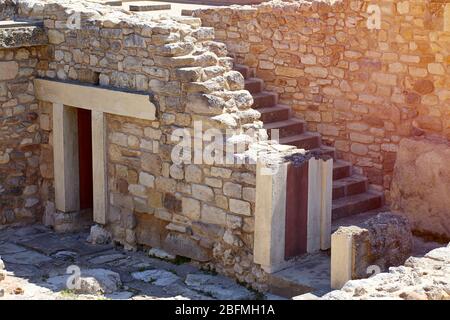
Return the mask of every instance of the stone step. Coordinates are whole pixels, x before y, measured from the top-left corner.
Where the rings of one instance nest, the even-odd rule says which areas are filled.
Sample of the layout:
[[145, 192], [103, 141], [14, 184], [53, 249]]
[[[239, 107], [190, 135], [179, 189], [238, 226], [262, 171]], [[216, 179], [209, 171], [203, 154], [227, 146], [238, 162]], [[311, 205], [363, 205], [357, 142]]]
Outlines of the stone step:
[[332, 206], [332, 220], [340, 219], [341, 218], [354, 215], [381, 207], [383, 204], [383, 194], [373, 191], [369, 191], [364, 193], [340, 198], [333, 201]]
[[304, 133], [306, 125], [305, 121], [295, 118], [291, 118], [291, 119], [264, 124], [264, 128], [268, 131], [269, 138], [272, 138], [272, 130], [278, 130], [278, 137], [281, 138], [285, 137]]
[[281, 105], [276, 105], [276, 106], [265, 108], [259, 108], [257, 111], [261, 113], [261, 116], [259, 120], [266, 124], [269, 123], [287, 120], [290, 118], [291, 109], [289, 106]]
[[243, 75], [244, 79], [248, 79], [253, 77], [254, 73], [252, 69], [245, 65], [237, 64], [234, 65], [234, 70], [238, 71], [239, 72]]
[[278, 94], [276, 93], [264, 91], [263, 92], [257, 93], [252, 95], [254, 100], [254, 105], [253, 103], [252, 108], [256, 109], [261, 108], [271, 107], [276, 105], [278, 100]]
[[268, 283], [269, 287], [269, 292], [289, 299], [295, 296], [307, 293], [313, 293], [320, 296], [330, 291], [330, 271], [331, 259], [327, 252], [320, 252], [312, 254], [307, 254], [299, 258], [289, 267], [285, 269], [269, 275]]
[[249, 91], [250, 93], [254, 94], [262, 92], [264, 88], [264, 81], [258, 78], [250, 78], [245, 80], [245, 89]]
[[354, 174], [352, 176], [333, 181], [333, 199], [336, 199], [348, 196], [350, 196], [366, 192], [368, 188], [368, 179], [365, 177], [360, 175]]
[[351, 176], [352, 172], [352, 165], [348, 162], [341, 160], [335, 160], [333, 164], [333, 180], [337, 180], [345, 178]]
[[321, 146], [321, 135], [317, 133], [313, 132], [306, 132], [304, 133], [295, 135], [282, 138], [279, 139], [280, 144], [297, 146], [295, 147], [299, 148], [304, 149], [308, 151], [314, 149], [320, 148]]

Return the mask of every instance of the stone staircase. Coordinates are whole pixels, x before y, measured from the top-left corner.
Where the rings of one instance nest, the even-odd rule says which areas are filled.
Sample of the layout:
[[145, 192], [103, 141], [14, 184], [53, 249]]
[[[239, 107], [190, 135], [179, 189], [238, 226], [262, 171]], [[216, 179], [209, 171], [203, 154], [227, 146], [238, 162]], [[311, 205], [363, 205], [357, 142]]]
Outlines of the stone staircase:
[[258, 110], [262, 114], [260, 119], [264, 124], [264, 128], [268, 130], [269, 138], [271, 135], [271, 129], [279, 129], [279, 141], [281, 144], [292, 145], [310, 151], [320, 151], [331, 156], [335, 159], [333, 171], [333, 190], [332, 219], [335, 220], [354, 215], [381, 207], [384, 201], [382, 194], [378, 192], [369, 190], [367, 177], [353, 173], [351, 164], [345, 161], [336, 159], [335, 148], [323, 145], [321, 139], [321, 135], [318, 133], [306, 131], [306, 122], [293, 116], [293, 112], [289, 106], [278, 103], [278, 94], [264, 90], [264, 80], [255, 77], [253, 70], [246, 66], [236, 64], [234, 69], [242, 74], [245, 79], [245, 89], [251, 93], [254, 99], [254, 103], [253, 108]]

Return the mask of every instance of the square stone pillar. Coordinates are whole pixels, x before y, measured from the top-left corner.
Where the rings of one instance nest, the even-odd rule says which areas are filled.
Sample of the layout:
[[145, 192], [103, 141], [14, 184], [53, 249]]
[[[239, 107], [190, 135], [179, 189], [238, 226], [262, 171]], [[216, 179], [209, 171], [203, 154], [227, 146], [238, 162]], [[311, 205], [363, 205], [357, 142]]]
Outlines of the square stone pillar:
[[254, 261], [259, 264], [267, 273], [272, 273], [282, 269], [286, 265], [285, 258], [285, 240], [286, 198], [286, 189], [287, 163], [279, 164], [278, 168], [272, 172], [262, 161], [258, 160], [257, 164], [256, 187], [255, 229], [254, 242]]
[[79, 177], [78, 125], [77, 109], [57, 103], [53, 103], [53, 141], [54, 163], [54, 169], [55, 199], [56, 209], [62, 212], [72, 212], [80, 210]]
[[106, 141], [106, 116], [104, 112], [92, 110], [92, 147], [93, 169], [93, 216], [94, 222], [102, 225], [106, 224], [106, 219], [108, 203], [107, 182]]

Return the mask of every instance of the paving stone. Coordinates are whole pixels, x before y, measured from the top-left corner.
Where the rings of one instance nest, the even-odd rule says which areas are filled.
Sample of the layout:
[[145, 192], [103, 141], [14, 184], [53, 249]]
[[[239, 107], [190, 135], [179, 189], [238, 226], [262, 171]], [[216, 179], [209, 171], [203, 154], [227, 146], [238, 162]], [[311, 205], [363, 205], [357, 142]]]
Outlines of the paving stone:
[[133, 278], [146, 282], [150, 283], [157, 286], [166, 286], [174, 283], [181, 280], [178, 276], [173, 273], [169, 271], [157, 269], [151, 270], [144, 270], [146, 271], [132, 273]]
[[85, 242], [85, 236], [81, 239], [77, 239], [77, 237], [72, 235], [70, 236], [59, 236], [55, 234], [49, 233], [35, 238], [32, 240], [18, 241], [18, 243], [28, 248], [33, 249], [42, 253], [49, 255], [56, 252], [64, 250], [69, 250], [77, 252], [81, 255], [87, 255], [103, 251], [112, 248], [112, 245], [92, 245]]
[[0, 255], [7, 254], [9, 254], [21, 252], [27, 250], [24, 248], [11, 243], [0, 243]]
[[114, 254], [102, 255], [93, 258], [89, 260], [89, 263], [96, 264], [104, 264], [118, 260], [119, 260], [127, 258], [126, 255], [119, 253]]
[[109, 294], [118, 290], [122, 284], [119, 274], [110, 270], [104, 269], [82, 269], [80, 275], [78, 288], [71, 288], [67, 286], [74, 283], [68, 278], [72, 275], [60, 275], [50, 278], [46, 281], [49, 286], [55, 290], [59, 291], [67, 289], [71, 289], [78, 294], [102, 294], [104, 293]]
[[[252, 295], [248, 291], [225, 277], [218, 277], [217, 283], [209, 283], [204, 293], [183, 283], [183, 279], [199, 271], [197, 267], [188, 263], [177, 265], [161, 259], [149, 257], [146, 252], [124, 252], [109, 246], [92, 246], [85, 243], [86, 233], [62, 234], [57, 234], [47, 229], [38, 229], [28, 228], [13, 240], [18, 243], [0, 242], [0, 254], [6, 266], [6, 279], [2, 284], [9, 282], [10, 286], [8, 290], [4, 290], [4, 299], [34, 299], [93, 300], [102, 297], [115, 300], [131, 299], [164, 300], [213, 299], [217, 297], [224, 298], [238, 294], [236, 298]], [[66, 274], [67, 267], [72, 264], [81, 266], [81, 289], [68, 291], [67, 281], [72, 274]], [[1, 229], [0, 234], [17, 235], [20, 228], [10, 228]], [[23, 289], [24, 293], [16, 296], [13, 292], [13, 287], [19, 287]], [[107, 264], [109, 269], [96, 269], [95, 265]], [[43, 243], [36, 243], [29, 237], [33, 237]], [[221, 291], [213, 295], [209, 291]], [[34, 230], [44, 230], [38, 233]], [[158, 255], [163, 256], [160, 251]]]
[[49, 262], [53, 260], [51, 258], [47, 256], [33, 251], [27, 250], [18, 252], [15, 253], [2, 255], [2, 259], [7, 263], [21, 264], [26, 265], [31, 265], [38, 266], [46, 262]]
[[239, 285], [232, 280], [228, 278], [221, 276], [217, 276], [205, 274], [189, 274], [186, 278], [185, 282], [189, 288], [213, 297], [220, 300], [246, 300], [253, 299], [254, 295], [250, 291]]

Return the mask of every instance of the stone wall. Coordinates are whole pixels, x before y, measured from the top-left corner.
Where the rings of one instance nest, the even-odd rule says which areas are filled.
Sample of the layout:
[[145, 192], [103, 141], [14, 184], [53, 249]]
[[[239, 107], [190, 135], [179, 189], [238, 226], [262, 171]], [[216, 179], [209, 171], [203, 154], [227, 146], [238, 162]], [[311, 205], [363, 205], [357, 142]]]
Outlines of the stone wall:
[[[370, 183], [385, 189], [389, 189], [399, 141], [404, 137], [426, 133], [450, 138], [450, 90], [448, 85], [450, 81], [449, 59], [450, 33], [444, 31], [444, 9], [447, 1], [427, 1], [419, 0], [393, 1], [343, 0], [339, 1], [295, 1], [291, 3], [274, 1], [255, 6], [210, 8], [195, 11], [194, 16], [200, 17], [205, 26], [215, 27], [217, 40], [225, 42], [238, 61], [255, 69], [257, 77], [262, 78], [267, 85], [266, 89], [280, 94], [280, 103], [290, 105], [298, 117], [307, 120], [309, 130], [318, 131], [323, 135], [326, 143], [335, 147], [339, 158], [351, 161], [360, 171], [369, 177]], [[381, 10], [381, 29], [371, 31], [367, 27], [367, 9], [369, 4], [378, 4]]]
[[[253, 242], [255, 199], [255, 165], [214, 163], [190, 164], [175, 164], [171, 154], [176, 143], [171, 137], [175, 129], [185, 129], [192, 134], [195, 121], [201, 121], [204, 130], [214, 128], [224, 133], [226, 129], [235, 129], [226, 137], [249, 142], [266, 138], [265, 130], [259, 133], [262, 124], [257, 121], [259, 114], [249, 107], [254, 103], [250, 93], [244, 89], [244, 80], [241, 74], [231, 70], [233, 59], [227, 56], [226, 45], [212, 41], [215, 32], [210, 28], [202, 28], [200, 19], [191, 17], [161, 18], [134, 14], [122, 10], [82, 1], [49, 1], [37, 11], [31, 11], [29, 6], [20, 6], [19, 15], [43, 18], [49, 41], [49, 59], [38, 73], [42, 77], [148, 93], [150, 101], [157, 106], [157, 119], [152, 121], [107, 114], [107, 159], [109, 204], [106, 228], [113, 234], [113, 239], [131, 250], [140, 245], [162, 248], [172, 253], [192, 258], [221, 273], [235, 277], [260, 289], [264, 289], [265, 275], [253, 261]], [[53, 224], [54, 206], [52, 143], [52, 105], [40, 100], [40, 143], [41, 198], [46, 208], [46, 221]], [[79, 28], [68, 28], [67, 21], [70, 16], [77, 13], [81, 16]], [[244, 134], [249, 128], [254, 134]]]
[[[39, 130], [40, 124], [38, 103], [34, 96], [33, 78], [37, 75], [37, 69], [41, 67], [41, 62], [46, 60], [46, 51], [44, 47], [10, 47], [6, 48], [3, 42], [0, 46], [0, 170], [0, 224], [12, 223], [20, 221], [26, 221], [31, 222], [39, 220], [42, 210], [39, 193], [40, 181], [39, 167], [40, 163], [40, 145], [46, 138]], [[7, 29], [3, 29], [3, 33], [7, 33]]]

